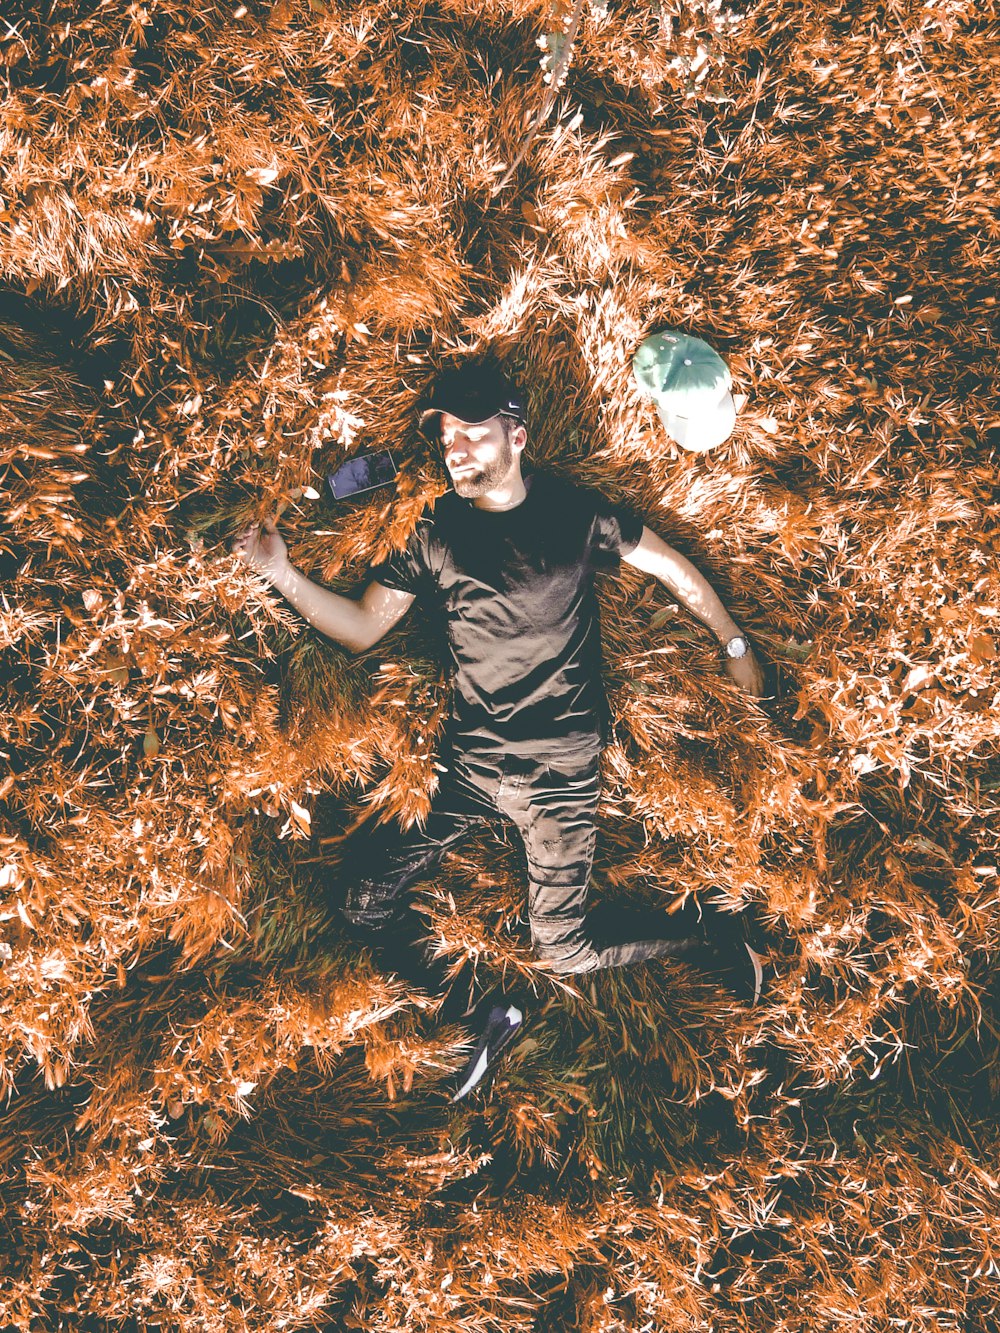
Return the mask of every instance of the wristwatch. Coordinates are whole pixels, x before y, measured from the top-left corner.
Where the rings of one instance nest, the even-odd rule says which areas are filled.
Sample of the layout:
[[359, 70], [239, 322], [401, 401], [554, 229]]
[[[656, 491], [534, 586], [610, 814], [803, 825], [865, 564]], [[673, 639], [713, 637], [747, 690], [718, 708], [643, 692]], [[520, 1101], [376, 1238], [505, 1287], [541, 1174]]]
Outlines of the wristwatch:
[[750, 652], [748, 640], [741, 634], [737, 634], [724, 643], [724, 649], [727, 656], [732, 659], [740, 659], [746, 656]]

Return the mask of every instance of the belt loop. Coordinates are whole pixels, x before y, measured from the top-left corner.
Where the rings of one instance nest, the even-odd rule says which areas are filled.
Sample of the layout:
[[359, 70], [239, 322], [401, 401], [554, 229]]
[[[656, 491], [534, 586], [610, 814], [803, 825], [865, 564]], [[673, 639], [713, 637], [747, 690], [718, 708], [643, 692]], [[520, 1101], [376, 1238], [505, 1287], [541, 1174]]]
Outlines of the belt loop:
[[511, 786], [511, 782], [513, 775], [511, 771], [512, 761], [512, 755], [508, 752], [503, 753], [500, 769], [501, 773], [500, 782], [498, 790], [498, 803], [502, 796], [510, 792]]
[[503, 756], [500, 767], [500, 781], [497, 794], [498, 804], [503, 796], [513, 797], [517, 795], [523, 782], [523, 771], [518, 771], [519, 767], [516, 755], [506, 751]]

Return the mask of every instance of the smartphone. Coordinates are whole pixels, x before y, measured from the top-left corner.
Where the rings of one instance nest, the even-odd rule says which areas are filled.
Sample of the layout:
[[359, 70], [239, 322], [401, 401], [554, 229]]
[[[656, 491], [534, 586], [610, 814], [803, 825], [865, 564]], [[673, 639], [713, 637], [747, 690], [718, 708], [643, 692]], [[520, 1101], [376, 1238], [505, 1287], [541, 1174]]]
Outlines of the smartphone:
[[338, 501], [392, 482], [396, 478], [397, 470], [391, 453], [387, 449], [360, 455], [346, 462], [326, 479], [333, 498]]

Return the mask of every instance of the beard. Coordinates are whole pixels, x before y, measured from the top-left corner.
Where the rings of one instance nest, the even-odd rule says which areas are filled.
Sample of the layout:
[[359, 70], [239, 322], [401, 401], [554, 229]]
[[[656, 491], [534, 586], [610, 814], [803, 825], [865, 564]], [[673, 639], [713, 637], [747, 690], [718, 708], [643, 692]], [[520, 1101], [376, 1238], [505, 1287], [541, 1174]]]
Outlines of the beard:
[[487, 467], [477, 469], [461, 477], [451, 476], [451, 482], [454, 490], [462, 499], [474, 499], [485, 495], [501, 486], [507, 478], [513, 464], [513, 451], [506, 437], [495, 458]]

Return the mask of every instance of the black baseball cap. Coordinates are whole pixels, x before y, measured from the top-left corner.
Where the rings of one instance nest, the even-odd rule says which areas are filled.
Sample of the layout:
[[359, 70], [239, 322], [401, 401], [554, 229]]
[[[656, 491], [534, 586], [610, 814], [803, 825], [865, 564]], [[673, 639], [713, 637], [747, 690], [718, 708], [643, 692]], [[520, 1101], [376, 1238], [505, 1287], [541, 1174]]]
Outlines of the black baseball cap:
[[490, 362], [464, 363], [441, 372], [419, 418], [421, 428], [427, 429], [440, 412], [445, 412], [468, 424], [480, 424], [497, 415], [505, 415], [523, 422], [524, 406], [522, 395], [498, 365]]

